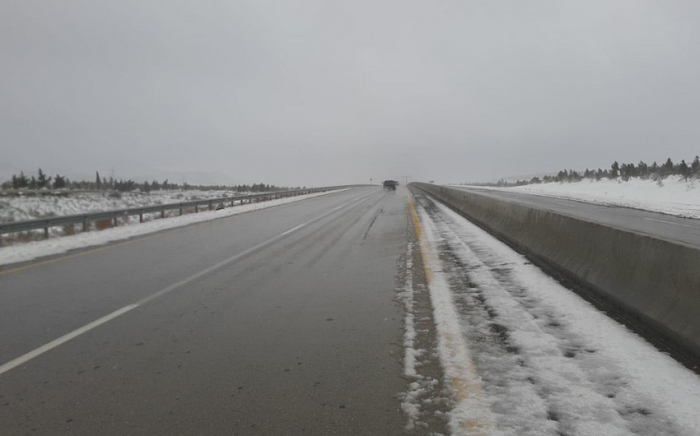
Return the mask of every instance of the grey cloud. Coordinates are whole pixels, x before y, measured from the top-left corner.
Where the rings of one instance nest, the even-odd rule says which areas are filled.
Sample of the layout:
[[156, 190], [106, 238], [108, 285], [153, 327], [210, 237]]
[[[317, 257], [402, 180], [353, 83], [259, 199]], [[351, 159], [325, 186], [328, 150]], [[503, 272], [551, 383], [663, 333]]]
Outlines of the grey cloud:
[[360, 182], [409, 175], [416, 179], [447, 181], [479, 180], [579, 166], [605, 166], [614, 159], [625, 161], [690, 158], [698, 153], [700, 100], [698, 47], [700, 8], [695, 2], [611, 1], [569, 2], [535, 1], [481, 2], [459, 1], [255, 1], [4, 2], [0, 7], [0, 151], [12, 167], [39, 167], [65, 172], [115, 171], [126, 176], [144, 170], [221, 172], [240, 182], [263, 181], [276, 184], [311, 185]]

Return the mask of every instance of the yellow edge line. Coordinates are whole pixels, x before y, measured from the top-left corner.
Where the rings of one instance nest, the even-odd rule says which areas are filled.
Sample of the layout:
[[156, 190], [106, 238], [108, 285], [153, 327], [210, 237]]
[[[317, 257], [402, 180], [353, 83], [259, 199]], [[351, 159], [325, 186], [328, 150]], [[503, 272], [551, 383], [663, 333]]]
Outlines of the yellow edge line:
[[431, 281], [431, 271], [425, 267], [425, 258], [423, 250], [422, 237], [423, 232], [419, 217], [418, 216], [416, 211], [414, 202], [412, 198], [409, 193], [408, 201], [408, 205], [414, 230], [418, 244], [419, 252], [424, 268], [423, 267], [425, 275], [427, 284], [429, 285]]
[[[431, 279], [431, 271], [426, 265], [426, 255], [424, 251], [423, 232], [422, 226], [411, 194], [409, 192], [408, 201], [408, 206], [417, 240], [427, 286], [430, 287]], [[461, 401], [472, 395], [478, 396], [482, 398], [486, 398], [486, 393], [480, 383], [472, 383], [464, 379], [450, 379], [449, 383], [456, 400]], [[477, 420], [464, 420], [460, 422], [460, 427], [469, 435], [486, 435], [490, 434], [491, 427], [488, 423]], [[448, 343], [454, 342], [454, 338], [449, 334], [444, 334], [443, 339]], [[474, 371], [475, 365], [471, 362], [470, 367], [467, 371]]]

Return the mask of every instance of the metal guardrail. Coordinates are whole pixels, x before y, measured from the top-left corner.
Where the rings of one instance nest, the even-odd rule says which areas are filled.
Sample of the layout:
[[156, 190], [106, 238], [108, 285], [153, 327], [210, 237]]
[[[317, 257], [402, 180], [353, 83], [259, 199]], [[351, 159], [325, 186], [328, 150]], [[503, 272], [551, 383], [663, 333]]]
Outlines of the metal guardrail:
[[181, 216], [186, 209], [194, 208], [195, 212], [199, 212], [200, 207], [207, 207], [208, 210], [228, 204], [233, 207], [236, 203], [240, 204], [249, 203], [320, 192], [357, 187], [366, 185], [347, 185], [343, 186], [337, 186], [285, 191], [280, 191], [249, 195], [218, 198], [133, 208], [115, 210], [83, 214], [62, 216], [40, 219], [6, 223], [0, 223], [0, 246], [2, 246], [2, 235], [43, 229], [45, 238], [49, 238], [49, 228], [59, 226], [73, 224], [82, 224], [82, 231], [89, 231], [91, 222], [111, 219], [113, 227], [118, 225], [118, 218], [138, 215], [142, 224], [145, 214], [160, 213], [161, 218], [165, 218], [165, 211], [178, 210]]

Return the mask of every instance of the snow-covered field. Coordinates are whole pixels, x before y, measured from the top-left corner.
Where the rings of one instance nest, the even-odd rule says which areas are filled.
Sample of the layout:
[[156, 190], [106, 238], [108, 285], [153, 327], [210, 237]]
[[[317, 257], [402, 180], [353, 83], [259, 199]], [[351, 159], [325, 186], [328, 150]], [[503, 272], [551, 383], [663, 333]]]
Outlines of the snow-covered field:
[[[435, 317], [438, 342], [437, 348], [453, 398], [449, 419], [451, 433], [455, 435], [487, 434], [496, 435], [696, 435], [700, 434], [700, 377], [654, 347], [530, 264], [528, 260], [445, 206], [419, 195], [417, 209], [422, 229], [420, 242]], [[407, 354], [407, 363], [414, 363], [415, 351]], [[413, 346], [408, 335], [403, 346]]]
[[626, 182], [607, 179], [603, 179], [599, 181], [590, 180], [568, 183], [546, 183], [507, 188], [487, 187], [478, 187], [483, 189], [503, 190], [555, 197], [600, 204], [621, 206], [647, 210], [683, 217], [700, 219], [700, 180], [692, 179], [686, 182], [678, 176], [671, 176], [658, 183], [651, 180], [644, 180], [633, 178]]
[[0, 247], [0, 265], [3, 265], [32, 260], [40, 257], [62, 253], [75, 249], [104, 244], [108, 242], [126, 239], [136, 236], [195, 223], [262, 209], [338, 192], [343, 190], [331, 191], [284, 198], [264, 202], [241, 205], [216, 211], [206, 211], [196, 214], [191, 214], [163, 219], [158, 219], [140, 224], [136, 222], [131, 224], [99, 231], [91, 231], [63, 237], [29, 242], [22, 244]]
[[48, 217], [70, 215], [136, 207], [175, 203], [189, 201], [228, 197], [238, 195], [235, 191], [166, 190], [147, 193], [139, 192], [129, 192], [117, 194], [111, 194], [107, 192], [85, 192], [71, 193], [65, 196], [45, 195], [26, 195], [14, 197], [0, 197], [0, 222], [13, 222]]

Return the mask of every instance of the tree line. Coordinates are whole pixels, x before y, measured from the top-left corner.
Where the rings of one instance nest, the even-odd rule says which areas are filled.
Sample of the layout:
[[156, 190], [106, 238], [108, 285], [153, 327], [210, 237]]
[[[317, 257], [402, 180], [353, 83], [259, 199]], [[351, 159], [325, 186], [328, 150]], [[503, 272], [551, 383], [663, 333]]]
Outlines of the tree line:
[[12, 175], [11, 180], [2, 184], [2, 189], [27, 190], [58, 189], [78, 190], [109, 191], [129, 192], [137, 190], [144, 192], [167, 190], [184, 190], [188, 189], [199, 190], [230, 190], [238, 192], [262, 192], [277, 191], [290, 188], [283, 188], [268, 184], [261, 183], [257, 184], [223, 185], [196, 185], [172, 183], [167, 179], [161, 182], [154, 180], [150, 182], [136, 182], [130, 179], [126, 180], [102, 177], [96, 172], [95, 179], [91, 181], [87, 180], [73, 181], [64, 176], [58, 174], [50, 176], [45, 173], [39, 167], [37, 175], [26, 176], [23, 171], [18, 175]]
[[670, 176], [680, 176], [686, 181], [691, 178], [700, 178], [700, 157], [696, 156], [689, 166], [684, 159], [675, 164], [670, 157], [660, 166], [655, 160], [650, 166], [641, 160], [638, 164], [630, 163], [624, 163], [620, 164], [616, 161], [612, 163], [609, 169], [587, 169], [582, 172], [571, 170], [561, 170], [555, 175], [546, 175], [542, 177], [534, 177], [529, 180], [518, 180], [514, 182], [509, 182], [501, 179], [494, 186], [521, 186], [531, 184], [558, 182], [577, 182], [585, 179], [598, 181], [604, 178], [615, 180], [628, 181], [634, 177], [644, 180], [660, 181]]

